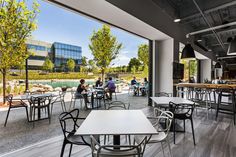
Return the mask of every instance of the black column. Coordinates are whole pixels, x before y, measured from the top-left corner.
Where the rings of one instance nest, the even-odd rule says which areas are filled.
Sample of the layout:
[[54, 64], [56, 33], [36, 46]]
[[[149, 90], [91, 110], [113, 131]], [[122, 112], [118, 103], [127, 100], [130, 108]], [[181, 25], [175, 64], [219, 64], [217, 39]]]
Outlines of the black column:
[[29, 87], [28, 86], [28, 59], [26, 59], [25, 62], [25, 72], [26, 76], [25, 85], [25, 91], [28, 91]]
[[152, 85], [153, 81], [153, 41], [151, 40], [149, 40], [149, 69], [148, 67], [149, 71], [149, 75], [148, 73], [149, 81], [149, 85], [148, 100], [148, 105], [151, 106], [152, 106], [152, 102], [150, 98], [152, 95], [152, 91], [153, 83]]

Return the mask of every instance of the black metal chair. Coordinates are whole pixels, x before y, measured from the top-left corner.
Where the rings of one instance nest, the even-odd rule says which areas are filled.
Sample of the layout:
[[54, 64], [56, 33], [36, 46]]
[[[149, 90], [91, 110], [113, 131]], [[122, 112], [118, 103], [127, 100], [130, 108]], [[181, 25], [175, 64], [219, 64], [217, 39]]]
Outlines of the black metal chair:
[[140, 142], [136, 142], [135, 140], [133, 145], [102, 145], [93, 137], [95, 136], [91, 136], [92, 144], [91, 148], [92, 152], [92, 157], [143, 157], [145, 149], [148, 139], [145, 135], [144, 139]]
[[112, 101], [107, 103], [106, 104], [106, 108], [109, 110], [116, 110], [114, 109], [118, 110], [116, 109], [123, 110], [128, 110], [130, 106], [129, 102], [128, 104], [123, 103], [125, 102], [119, 101]]
[[[218, 117], [218, 114], [221, 113], [233, 115], [234, 126], [235, 124], [235, 120], [236, 108], [235, 95], [235, 91], [236, 90], [228, 88], [230, 89], [223, 89], [219, 91], [217, 107], [216, 112], [216, 121]], [[228, 102], [223, 102], [222, 99], [223, 97], [227, 97], [225, 98], [231, 99], [231, 103], [228, 99]]]
[[161, 92], [157, 92], [159, 93], [155, 93], [155, 96], [160, 97], [170, 97], [171, 95], [170, 94], [172, 93]]
[[31, 113], [30, 114], [33, 119], [32, 122], [33, 120], [33, 126], [35, 126], [36, 108], [38, 112], [38, 121], [41, 117], [41, 110], [44, 109], [45, 109], [45, 112], [46, 110], [48, 114], [49, 124], [51, 123], [51, 117], [50, 106], [52, 97], [51, 96], [43, 97], [37, 97], [31, 96], [29, 101], [30, 103], [31, 110], [30, 108]]
[[[174, 116], [173, 120], [174, 120], [173, 126], [174, 140], [174, 145], [175, 143], [175, 134], [177, 130], [176, 129], [176, 120], [183, 120], [184, 129], [183, 132], [185, 132], [185, 120], [190, 120], [191, 124], [193, 139], [194, 145], [196, 145], [195, 140], [194, 130], [193, 123], [192, 114], [193, 116], [194, 106], [196, 105], [188, 104], [176, 104], [172, 102], [170, 102], [169, 105], [169, 109], [173, 114], [174, 112]], [[178, 132], [182, 132], [180, 131], [178, 130]]]
[[26, 103], [21, 100], [19, 100], [13, 101], [13, 96], [14, 95], [10, 94], [6, 97], [5, 98], [9, 105], [9, 107], [5, 121], [4, 126], [5, 128], [6, 126], [9, 115], [11, 109], [16, 108], [25, 108], [26, 112], [28, 122], [29, 121], [28, 112], [28, 107]]
[[[69, 157], [71, 156], [71, 153], [73, 145], [78, 145], [91, 146], [91, 140], [89, 136], [85, 136], [75, 135], [76, 130], [79, 128], [78, 121], [79, 120], [83, 120], [86, 118], [79, 118], [79, 109], [75, 109], [69, 112], [64, 112], [60, 114], [59, 119], [62, 130], [64, 137], [63, 143], [61, 151], [61, 153], [60, 157], [63, 157], [64, 153], [65, 147], [67, 144], [70, 144]], [[97, 140], [99, 141], [99, 136], [96, 136]]]

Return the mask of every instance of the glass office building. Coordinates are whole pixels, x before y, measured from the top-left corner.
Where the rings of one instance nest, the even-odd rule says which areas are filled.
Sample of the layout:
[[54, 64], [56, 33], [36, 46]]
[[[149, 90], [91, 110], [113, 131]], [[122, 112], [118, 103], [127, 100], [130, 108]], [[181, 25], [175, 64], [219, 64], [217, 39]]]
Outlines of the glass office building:
[[66, 71], [66, 64], [69, 59], [73, 59], [74, 60], [76, 65], [75, 70], [75, 71], [79, 71], [79, 65], [81, 64], [82, 52], [82, 48], [79, 46], [71, 45], [63, 43], [55, 42], [52, 46], [52, 52], [53, 60], [55, 68], [55, 71]]
[[28, 58], [28, 68], [32, 70], [39, 70], [41, 69], [46, 58], [47, 57], [51, 56], [51, 50], [52, 44], [50, 43], [45, 42], [36, 40], [29, 39], [31, 40], [27, 40], [26, 44], [27, 44], [28, 51], [29, 51], [34, 54], [32, 55]]
[[79, 65], [81, 64], [82, 52], [82, 48], [79, 46], [72, 45], [63, 43], [55, 42], [53, 44], [41, 41], [31, 39], [27, 41], [27, 46], [29, 51], [33, 53], [34, 54], [30, 56], [28, 60], [28, 68], [32, 70], [41, 70], [46, 58], [49, 57], [54, 64], [54, 71], [66, 71], [68, 70], [66, 66], [66, 64], [69, 59], [73, 59], [74, 60], [76, 65], [75, 67], [75, 71], [79, 71]]

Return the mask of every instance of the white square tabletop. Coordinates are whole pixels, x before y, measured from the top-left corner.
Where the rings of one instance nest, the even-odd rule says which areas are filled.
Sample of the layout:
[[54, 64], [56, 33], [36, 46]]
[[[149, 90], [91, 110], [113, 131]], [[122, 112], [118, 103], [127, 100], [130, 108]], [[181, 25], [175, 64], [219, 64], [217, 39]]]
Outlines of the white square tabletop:
[[168, 105], [170, 101], [171, 102], [172, 102], [176, 104], [194, 104], [194, 102], [180, 97], [151, 97], [151, 98], [157, 105], [161, 104], [164, 105]]
[[141, 110], [98, 110], [96, 111], [94, 110], [90, 112], [90, 113], [79, 128], [78, 129], [75, 134], [80, 135], [146, 135], [159, 134], [149, 121]]

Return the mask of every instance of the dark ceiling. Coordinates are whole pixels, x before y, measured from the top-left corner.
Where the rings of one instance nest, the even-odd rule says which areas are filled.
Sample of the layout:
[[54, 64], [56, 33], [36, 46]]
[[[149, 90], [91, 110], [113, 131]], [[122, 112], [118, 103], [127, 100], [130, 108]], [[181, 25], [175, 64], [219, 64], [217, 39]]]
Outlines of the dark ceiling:
[[[152, 0], [155, 4], [162, 8], [173, 20], [177, 18], [181, 18], [180, 24], [185, 25], [189, 32], [189, 33], [197, 31], [204, 29], [209, 28], [209, 26], [206, 22], [194, 3], [193, 0]], [[236, 0], [195, 0], [195, 1], [204, 14], [206, 19], [212, 27], [217, 26], [228, 23], [235, 22], [236, 20]], [[197, 44], [206, 51], [214, 53], [219, 57], [226, 56], [229, 43], [228, 45], [227, 38], [236, 36], [236, 25], [232, 26], [215, 30], [216, 36], [212, 31], [196, 34], [194, 36], [195, 44]], [[223, 48], [220, 44], [219, 39], [223, 45]], [[235, 59], [232, 60], [235, 64]], [[216, 35], [218, 36], [218, 41], [217, 39]]]

